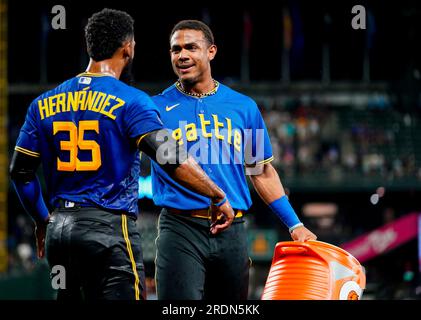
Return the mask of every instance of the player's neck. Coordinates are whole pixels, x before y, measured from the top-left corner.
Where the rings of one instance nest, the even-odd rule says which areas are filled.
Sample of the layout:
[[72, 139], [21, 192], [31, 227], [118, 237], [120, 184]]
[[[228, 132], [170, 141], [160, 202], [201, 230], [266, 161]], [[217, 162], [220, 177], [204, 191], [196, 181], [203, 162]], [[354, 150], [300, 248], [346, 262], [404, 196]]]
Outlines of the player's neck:
[[86, 72], [103, 74], [105, 75], [109, 75], [116, 78], [117, 79], [119, 79], [122, 72], [123, 67], [125, 66], [121, 66], [118, 62], [113, 59], [109, 59], [103, 60], [98, 62], [91, 59], [90, 60], [88, 67], [86, 68]]
[[214, 91], [216, 86], [216, 84], [213, 78], [211, 77], [210, 77], [205, 80], [200, 82], [192, 83], [180, 81], [184, 92], [194, 95], [206, 95], [210, 92]]

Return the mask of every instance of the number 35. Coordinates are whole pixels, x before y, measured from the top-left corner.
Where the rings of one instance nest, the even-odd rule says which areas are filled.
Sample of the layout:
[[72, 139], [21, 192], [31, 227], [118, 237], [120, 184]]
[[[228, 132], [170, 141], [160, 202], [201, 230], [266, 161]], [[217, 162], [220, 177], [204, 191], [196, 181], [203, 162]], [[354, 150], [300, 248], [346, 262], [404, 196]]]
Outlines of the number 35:
[[[84, 134], [86, 130], [92, 130], [99, 134], [99, 125], [98, 120], [85, 120], [79, 122], [79, 128], [73, 122], [65, 121], [61, 121], [53, 122], [53, 133], [54, 135], [60, 132], [69, 132], [70, 139], [66, 141], [60, 141], [60, 148], [61, 150], [70, 152], [70, 161], [62, 161], [57, 157], [57, 171], [96, 171], [101, 165], [101, 158], [100, 147], [96, 141], [90, 140], [84, 140]], [[77, 158], [79, 148], [81, 150], [90, 150], [92, 153], [92, 161], [82, 161]]]

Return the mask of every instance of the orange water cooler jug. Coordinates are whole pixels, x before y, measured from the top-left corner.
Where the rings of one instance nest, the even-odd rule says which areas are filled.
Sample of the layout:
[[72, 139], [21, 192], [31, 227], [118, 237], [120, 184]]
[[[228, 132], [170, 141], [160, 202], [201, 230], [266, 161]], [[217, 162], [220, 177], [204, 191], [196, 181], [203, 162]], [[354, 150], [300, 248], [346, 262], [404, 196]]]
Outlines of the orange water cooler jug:
[[320, 241], [311, 240], [305, 242], [289, 241], [276, 243], [272, 263], [263, 292], [261, 299], [264, 300], [359, 300], [362, 296], [366, 281], [364, 270], [358, 260], [345, 250], [331, 244]]

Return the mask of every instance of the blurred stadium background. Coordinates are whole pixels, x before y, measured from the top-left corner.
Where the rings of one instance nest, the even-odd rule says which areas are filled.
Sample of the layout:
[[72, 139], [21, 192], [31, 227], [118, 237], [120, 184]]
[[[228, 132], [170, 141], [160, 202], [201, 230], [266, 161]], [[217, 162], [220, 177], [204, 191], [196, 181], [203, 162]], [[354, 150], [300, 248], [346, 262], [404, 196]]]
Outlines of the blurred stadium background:
[[[421, 163], [421, 6], [418, 2], [332, 1], [280, 1], [277, 5], [263, 4], [229, 9], [215, 3], [207, 7], [181, 2], [170, 5], [147, 5], [125, 1], [87, 1], [83, 3], [58, 1], [30, 2], [0, 0], [0, 299], [53, 299], [55, 294], [50, 285], [47, 264], [36, 259], [32, 222], [23, 210], [9, 182], [7, 169], [12, 150], [29, 104], [37, 95], [84, 70], [88, 62], [83, 35], [83, 28], [91, 14], [105, 7], [125, 10], [135, 18], [136, 57], [134, 63], [135, 86], [153, 95], [175, 82], [168, 55], [168, 35], [173, 25], [180, 19], [193, 18], [207, 22], [213, 30], [219, 50], [213, 65], [213, 74], [216, 79], [252, 97], [258, 102], [271, 134], [275, 158], [274, 162], [293, 205], [304, 222], [319, 236], [319, 240], [350, 249], [364, 266], [368, 283], [362, 299], [421, 299], [420, 261]], [[268, 273], [275, 243], [290, 240], [286, 229], [252, 191], [254, 203], [247, 217], [252, 263], [249, 299], [259, 299]], [[138, 222], [143, 235], [143, 245], [150, 300], [155, 298], [153, 285], [157, 208], [152, 204], [148, 162], [146, 158], [143, 164], [139, 203], [142, 213]], [[62, 4], [66, 10], [66, 30], [54, 30], [51, 26], [52, 6]], [[366, 30], [354, 30], [351, 25], [353, 5], [363, 5], [366, 10]]]

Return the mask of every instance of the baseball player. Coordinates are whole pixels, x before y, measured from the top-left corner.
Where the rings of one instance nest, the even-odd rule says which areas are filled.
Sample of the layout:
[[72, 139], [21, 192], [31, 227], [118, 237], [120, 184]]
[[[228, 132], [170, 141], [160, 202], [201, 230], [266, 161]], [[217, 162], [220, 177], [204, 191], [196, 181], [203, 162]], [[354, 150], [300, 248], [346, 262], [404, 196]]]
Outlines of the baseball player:
[[[36, 224], [37, 253], [41, 259], [45, 254], [51, 268], [59, 264], [65, 268], [65, 284], [58, 291], [57, 299], [145, 299], [144, 270], [139, 233], [136, 227], [140, 150], [156, 161], [157, 151], [161, 144], [155, 137], [164, 129], [155, 105], [145, 93], [118, 80], [127, 72], [134, 56], [134, 21], [126, 12], [104, 9], [90, 17], [85, 30], [86, 41], [90, 62], [86, 71], [36, 98], [31, 104], [17, 140], [11, 166], [11, 177], [24, 208], [33, 218]], [[212, 228], [211, 232], [216, 234], [229, 226], [235, 217], [223, 191], [210, 180], [192, 158], [182, 157], [182, 151], [176, 147], [168, 150], [168, 158], [177, 160], [159, 167], [185, 187], [193, 189], [211, 200], [215, 219], [222, 216], [223, 223]], [[42, 162], [50, 203], [53, 209], [51, 215], [43, 199], [36, 169]]]
[[209, 233], [210, 218], [209, 211], [209, 199], [187, 189], [175, 181], [156, 164], [152, 163], [153, 198], [156, 205], [163, 207], [160, 215], [157, 240], [156, 273], [157, 299], [248, 299], [249, 261], [244, 216], [251, 204], [250, 194], [246, 180], [245, 167], [249, 171], [251, 181], [260, 196], [289, 229], [292, 239], [302, 241], [317, 238], [300, 221], [289, 202], [277, 173], [270, 163], [273, 159], [271, 146], [265, 125], [256, 103], [250, 98], [233, 90], [212, 78], [210, 63], [215, 57], [217, 50], [212, 32], [206, 24], [195, 20], [183, 20], [175, 25], [170, 34], [170, 53], [173, 70], [178, 78], [175, 83], [160, 94], [152, 98], [161, 112], [161, 119], [172, 132], [173, 138], [195, 158], [206, 173], [224, 189], [235, 213], [235, 220], [229, 229], [216, 235]]

